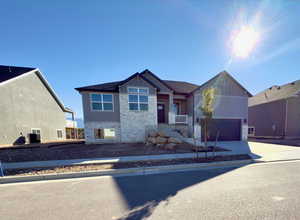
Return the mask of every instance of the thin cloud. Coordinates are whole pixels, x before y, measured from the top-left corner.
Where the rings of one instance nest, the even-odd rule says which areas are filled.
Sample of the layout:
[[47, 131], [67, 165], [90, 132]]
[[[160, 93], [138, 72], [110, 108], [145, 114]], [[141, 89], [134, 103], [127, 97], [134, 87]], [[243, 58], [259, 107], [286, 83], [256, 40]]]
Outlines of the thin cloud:
[[256, 65], [259, 64], [269, 61], [285, 53], [292, 51], [299, 50], [300, 48], [300, 38], [298, 38], [284, 44], [277, 49], [272, 52], [264, 57], [261, 58], [255, 63]]

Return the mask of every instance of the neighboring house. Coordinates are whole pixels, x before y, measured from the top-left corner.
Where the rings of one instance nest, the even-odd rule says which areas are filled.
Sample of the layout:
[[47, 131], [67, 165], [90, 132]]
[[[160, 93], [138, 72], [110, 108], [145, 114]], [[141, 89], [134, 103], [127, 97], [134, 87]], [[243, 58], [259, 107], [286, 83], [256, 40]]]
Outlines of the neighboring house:
[[7, 145], [14, 144], [20, 137], [21, 132], [25, 137], [28, 144], [29, 140], [29, 134], [34, 133], [38, 135], [42, 142], [65, 139], [65, 132], [66, 120], [65, 113], [72, 113], [72, 110], [66, 109], [42, 74], [39, 69], [34, 68], [7, 66], [0, 65], [0, 145]]
[[280, 86], [273, 86], [261, 92], [249, 99], [249, 136], [262, 137], [290, 138], [300, 138], [300, 80]]
[[201, 112], [198, 110], [202, 99], [201, 93], [205, 87], [216, 87], [218, 91], [216, 99], [216, 110], [214, 116], [213, 125], [211, 131], [210, 140], [215, 140], [216, 132], [220, 130], [220, 136], [219, 140], [247, 140], [248, 98], [251, 94], [246, 90], [226, 72], [222, 72], [201, 86], [186, 82], [166, 80], [163, 80], [148, 70], [146, 70], [140, 73], [136, 73], [124, 80], [77, 88], [76, 89], [82, 96], [86, 142], [140, 142], [145, 141], [147, 130], [161, 126], [166, 126], [181, 130], [188, 137], [201, 139], [201, 127], [199, 123], [201, 119]]

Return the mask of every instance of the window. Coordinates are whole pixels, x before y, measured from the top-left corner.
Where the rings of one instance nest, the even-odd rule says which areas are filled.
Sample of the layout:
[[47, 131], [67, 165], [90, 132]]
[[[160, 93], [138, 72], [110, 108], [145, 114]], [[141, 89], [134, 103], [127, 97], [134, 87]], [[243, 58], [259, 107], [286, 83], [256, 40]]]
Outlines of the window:
[[63, 138], [63, 134], [61, 129], [57, 129], [57, 137], [58, 139], [62, 139]]
[[103, 128], [99, 129], [94, 129], [95, 140], [96, 139], [114, 139], [115, 137], [115, 129], [113, 128]]
[[129, 110], [136, 111], [148, 111], [148, 92], [149, 94], [148, 88], [141, 88], [129, 87], [128, 90], [128, 94]]
[[179, 103], [174, 103], [173, 106], [173, 111], [176, 115], [180, 115], [179, 114], [180, 110], [179, 112], [180, 107], [179, 109]]
[[91, 109], [94, 111], [113, 111], [113, 95], [111, 94], [106, 94], [94, 93], [90, 95], [91, 101]]
[[248, 135], [250, 136], [254, 136], [255, 134], [255, 127], [248, 127]]
[[38, 139], [40, 139], [41, 133], [40, 129], [38, 128], [32, 128], [31, 131], [31, 133], [36, 134]]
[[40, 129], [34, 128], [32, 128], [31, 131], [33, 134], [37, 134], [40, 135]]

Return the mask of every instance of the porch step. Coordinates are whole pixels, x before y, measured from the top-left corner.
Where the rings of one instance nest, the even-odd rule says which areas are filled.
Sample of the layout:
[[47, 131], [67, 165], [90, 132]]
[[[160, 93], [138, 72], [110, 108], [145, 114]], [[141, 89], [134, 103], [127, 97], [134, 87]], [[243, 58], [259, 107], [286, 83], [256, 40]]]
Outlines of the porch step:
[[198, 146], [201, 146], [202, 144], [202, 143], [199, 139], [189, 138], [185, 138], [182, 140], [186, 143]]

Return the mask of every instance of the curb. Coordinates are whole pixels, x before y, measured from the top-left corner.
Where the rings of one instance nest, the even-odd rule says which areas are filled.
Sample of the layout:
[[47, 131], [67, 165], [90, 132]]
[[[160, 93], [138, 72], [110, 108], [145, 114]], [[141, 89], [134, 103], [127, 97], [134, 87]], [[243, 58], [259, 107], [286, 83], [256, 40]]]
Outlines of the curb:
[[[3, 169], [10, 169], [29, 168], [45, 167], [66, 166], [77, 165], [100, 164], [110, 163], [129, 162], [143, 161], [154, 160], [161, 160], [178, 159], [193, 158], [197, 157], [197, 153], [178, 153], [176, 154], [171, 154], [153, 155], [131, 156], [103, 158], [88, 158], [78, 159], [60, 160], [38, 161], [16, 162], [2, 162]], [[225, 151], [223, 152], [217, 152], [217, 156], [235, 155], [230, 152]], [[206, 153], [202, 153], [204, 158], [205, 154]]]
[[220, 167], [228, 167], [233, 166], [246, 165], [254, 162], [251, 158], [247, 160], [242, 160], [226, 161], [206, 163], [201, 163], [183, 164], [162, 166], [158, 166], [135, 168], [117, 169], [90, 171], [81, 172], [63, 173], [50, 174], [31, 176], [16, 176], [0, 177], [0, 184], [19, 183], [24, 182], [41, 181], [54, 180], [76, 178], [90, 177], [105, 176], [119, 176], [140, 175], [144, 175], [162, 173], [181, 171], [187, 171], [192, 170], [212, 168]]

